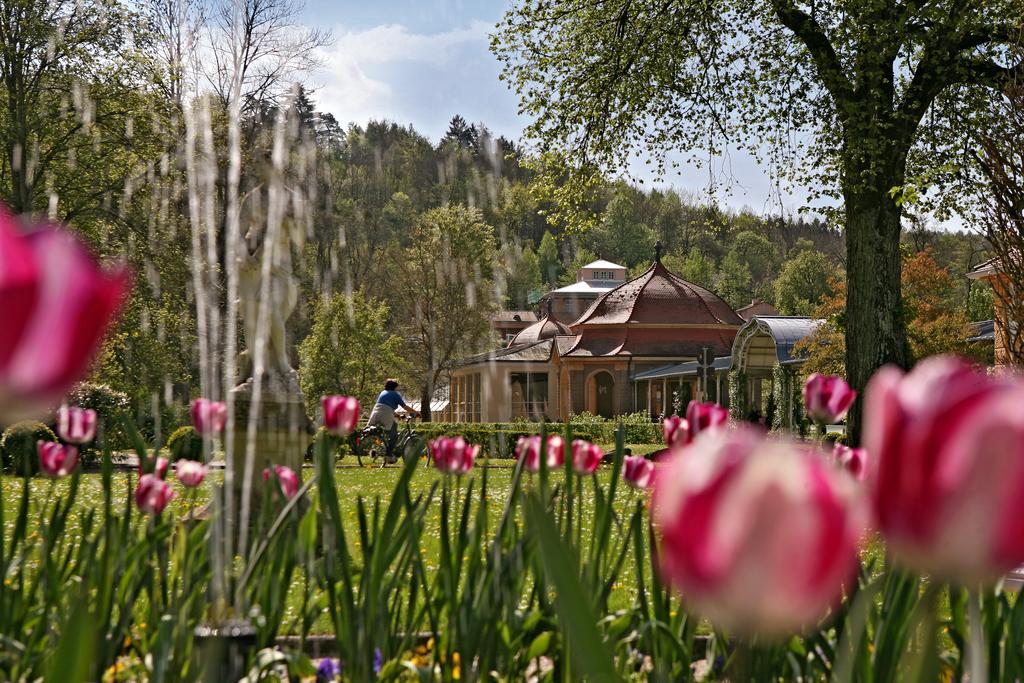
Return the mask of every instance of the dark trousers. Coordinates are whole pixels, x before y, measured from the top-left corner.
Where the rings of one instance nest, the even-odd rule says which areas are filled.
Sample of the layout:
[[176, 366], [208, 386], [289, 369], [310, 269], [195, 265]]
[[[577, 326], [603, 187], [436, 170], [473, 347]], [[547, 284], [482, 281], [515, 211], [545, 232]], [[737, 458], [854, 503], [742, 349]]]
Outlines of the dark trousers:
[[397, 419], [392, 425], [388, 433], [388, 438], [386, 452], [387, 457], [391, 457], [398, 438], [398, 430]]

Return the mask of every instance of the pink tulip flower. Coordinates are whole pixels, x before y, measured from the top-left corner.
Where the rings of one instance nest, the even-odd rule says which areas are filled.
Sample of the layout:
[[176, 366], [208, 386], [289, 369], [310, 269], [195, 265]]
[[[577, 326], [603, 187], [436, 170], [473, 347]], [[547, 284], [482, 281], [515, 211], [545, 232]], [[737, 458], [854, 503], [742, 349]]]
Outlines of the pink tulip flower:
[[661, 572], [681, 592], [685, 601], [717, 626], [747, 636], [780, 637], [815, 625], [841, 598], [844, 582], [855, 579], [859, 540], [867, 525], [867, 507], [862, 487], [809, 450], [787, 441], [769, 439], [758, 430], [746, 426], [731, 430], [719, 430], [701, 438], [671, 460], [655, 480], [651, 517], [660, 537]]
[[825, 424], [834, 423], [843, 419], [857, 396], [857, 392], [852, 389], [843, 378], [836, 376], [826, 376], [819, 373], [814, 373], [807, 379], [803, 390], [805, 409], [809, 417], [818, 424]]
[[668, 447], [687, 445], [691, 439], [689, 424], [687, 420], [677, 415], [673, 415], [664, 419], [663, 426], [663, 431], [665, 443]]
[[97, 426], [97, 414], [95, 410], [81, 408], [73, 406], [63, 406], [59, 409], [57, 423], [58, 433], [64, 442], [81, 445], [91, 442], [95, 437]]
[[145, 474], [140, 477], [135, 494], [135, 501], [140, 510], [147, 514], [160, 515], [176, 494], [169, 483], [152, 474]]
[[708, 402], [690, 401], [686, 410], [686, 420], [688, 428], [688, 438], [691, 442], [700, 433], [721, 428], [727, 424], [729, 415], [728, 409], [714, 403]]
[[836, 443], [831, 456], [834, 463], [848, 472], [858, 480], [862, 480], [866, 479], [868, 472], [868, 458], [866, 449], [860, 448], [851, 448], [845, 445]]
[[875, 462], [871, 469], [872, 493], [877, 522], [894, 557], [910, 569], [967, 587], [990, 582], [1024, 562], [1024, 380], [1010, 376], [990, 377], [951, 355], [925, 358], [908, 374], [889, 366], [878, 371], [867, 387], [863, 441]]
[[430, 447], [434, 465], [438, 470], [450, 474], [463, 475], [469, 472], [473, 466], [480, 447], [474, 444], [468, 444], [462, 436], [455, 437], [441, 437], [430, 442]]
[[227, 417], [227, 403], [209, 400], [205, 398], [197, 398], [191, 404], [191, 414], [193, 426], [200, 435], [215, 437], [224, 430]]
[[53, 442], [37, 441], [37, 451], [42, 473], [51, 478], [60, 478], [69, 474], [77, 464], [78, 456], [78, 451], [76, 447]]
[[[291, 468], [281, 465], [274, 465], [274, 469], [278, 483], [282, 492], [286, 498], [291, 498], [296, 495], [300, 487], [300, 481], [297, 474]], [[271, 474], [269, 469], [263, 469], [263, 481], [269, 481]]]
[[[157, 457], [154, 466], [152, 473], [159, 479], [165, 479], [166, 473], [170, 464], [168, 459], [163, 457]], [[143, 464], [140, 460], [138, 467], [138, 473], [140, 477], [144, 475]]]
[[597, 469], [600, 464], [604, 454], [600, 447], [585, 440], [577, 439], [572, 442], [573, 469], [577, 474], [584, 475], [592, 475]]
[[208, 466], [202, 463], [185, 459], [179, 459], [175, 466], [175, 470], [177, 478], [185, 487], [192, 488], [198, 487], [203, 481], [208, 472]]
[[[542, 445], [540, 436], [524, 436], [519, 438], [515, 450], [516, 459], [525, 459], [524, 468], [531, 472], [537, 472], [540, 468], [540, 460]], [[545, 451], [548, 469], [562, 467], [564, 463], [564, 439], [556, 434], [548, 437]]]
[[59, 402], [73, 384], [82, 378], [122, 302], [129, 287], [130, 277], [126, 268], [102, 270], [79, 240], [70, 233], [47, 224], [38, 224], [36, 230], [25, 233], [16, 218], [0, 208], [0, 372], [0, 423], [37, 416]]
[[325, 427], [331, 433], [344, 437], [354, 431], [358, 424], [360, 415], [360, 403], [355, 397], [334, 395], [332, 396], [323, 396], [321, 400]]
[[654, 470], [654, 463], [643, 456], [625, 456], [623, 463], [623, 468], [622, 475], [627, 484], [634, 488], [643, 489], [649, 488], [653, 480]]

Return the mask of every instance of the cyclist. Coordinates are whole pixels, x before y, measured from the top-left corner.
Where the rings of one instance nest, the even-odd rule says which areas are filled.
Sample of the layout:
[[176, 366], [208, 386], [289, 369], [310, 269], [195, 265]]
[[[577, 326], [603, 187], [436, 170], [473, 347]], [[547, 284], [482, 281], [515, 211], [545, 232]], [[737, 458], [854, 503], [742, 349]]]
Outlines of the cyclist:
[[399, 384], [396, 379], [388, 379], [385, 384], [384, 389], [379, 395], [368, 419], [367, 426], [379, 426], [388, 431], [388, 438], [386, 450], [386, 462], [394, 462], [394, 457], [392, 453], [398, 437], [398, 426], [395, 417], [395, 410], [400, 406], [404, 408], [408, 414], [417, 418], [419, 413], [407, 405], [398, 390]]

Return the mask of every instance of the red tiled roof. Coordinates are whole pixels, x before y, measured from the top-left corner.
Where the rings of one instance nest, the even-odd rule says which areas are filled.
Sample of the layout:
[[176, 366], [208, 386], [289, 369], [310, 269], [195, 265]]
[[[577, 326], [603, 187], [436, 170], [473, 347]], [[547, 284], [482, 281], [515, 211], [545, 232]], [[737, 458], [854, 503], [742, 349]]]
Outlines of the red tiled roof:
[[575, 357], [618, 356], [628, 355], [642, 357], [697, 357], [704, 346], [710, 347], [716, 356], [729, 355], [736, 330], [709, 328], [636, 328], [622, 327], [603, 330], [599, 328], [584, 329], [570, 350], [561, 353], [565, 356]]
[[662, 324], [719, 324], [742, 325], [744, 321], [725, 301], [710, 291], [671, 273], [660, 261], [656, 261], [644, 274], [609, 291], [596, 300], [571, 327], [579, 334], [585, 326], [594, 325], [635, 323]]
[[548, 315], [545, 315], [541, 320], [527, 327], [518, 333], [509, 343], [509, 347], [517, 345], [531, 343], [561, 335], [571, 335], [572, 333], [569, 327]]

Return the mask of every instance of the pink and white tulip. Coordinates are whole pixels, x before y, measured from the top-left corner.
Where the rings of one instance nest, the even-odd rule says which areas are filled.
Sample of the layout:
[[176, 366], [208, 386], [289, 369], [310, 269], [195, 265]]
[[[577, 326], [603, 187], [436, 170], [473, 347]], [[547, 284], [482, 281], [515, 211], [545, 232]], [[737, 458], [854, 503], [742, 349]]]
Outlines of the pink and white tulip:
[[[168, 459], [163, 457], [157, 457], [153, 465], [153, 469], [151, 473], [161, 480], [165, 478], [170, 463]], [[143, 464], [140, 460], [138, 467], [138, 473], [140, 477], [145, 475]], [[147, 458], [148, 462], [153, 462], [153, 458]]]
[[691, 401], [687, 404], [686, 417], [688, 441], [692, 441], [701, 433], [725, 427], [728, 421], [729, 413], [728, 409], [711, 402]]
[[852, 448], [845, 445], [836, 443], [831, 456], [834, 463], [848, 472], [858, 480], [865, 480], [868, 474], [868, 457], [866, 449], [862, 448]]
[[625, 456], [623, 463], [622, 475], [627, 484], [634, 488], [641, 489], [646, 489], [650, 487], [653, 481], [654, 471], [654, 463], [643, 456]]
[[192, 488], [198, 487], [203, 481], [208, 472], [208, 466], [202, 463], [185, 459], [181, 459], [176, 462], [175, 469], [176, 477], [185, 487]]
[[663, 432], [665, 444], [669, 447], [687, 445], [691, 439], [689, 424], [687, 420], [677, 415], [673, 415], [664, 419], [663, 424]]
[[176, 494], [169, 483], [152, 474], [146, 474], [141, 476], [134, 496], [136, 504], [140, 510], [147, 514], [160, 515]]
[[328, 431], [339, 436], [348, 436], [358, 425], [360, 414], [360, 403], [355, 397], [347, 396], [333, 395], [331, 396], [323, 396], [321, 400], [325, 427]]
[[0, 423], [37, 416], [60, 401], [73, 384], [84, 376], [129, 287], [130, 277], [126, 268], [104, 271], [77, 238], [69, 232], [44, 223], [37, 224], [32, 232], [25, 232], [18, 219], [0, 207], [0, 311]]
[[81, 408], [73, 406], [63, 406], [58, 410], [57, 420], [58, 434], [64, 442], [81, 445], [91, 442], [95, 437], [97, 426], [97, 414], [95, 410]]
[[813, 373], [807, 380], [804, 386], [803, 395], [806, 413], [815, 422], [821, 424], [835, 423], [843, 419], [857, 396], [857, 392], [852, 389], [843, 378], [836, 376], [826, 376], [819, 373]]
[[219, 435], [224, 429], [227, 417], [227, 403], [209, 400], [205, 398], [197, 398], [191, 404], [191, 415], [193, 426], [200, 435], [213, 437]]
[[435, 467], [442, 472], [459, 475], [463, 475], [469, 472], [473, 466], [480, 447], [475, 444], [468, 444], [462, 436], [455, 437], [441, 437], [430, 442], [431, 453]]
[[603, 451], [600, 447], [585, 440], [577, 439], [572, 442], [572, 462], [574, 472], [581, 475], [592, 475], [598, 468], [604, 455]]
[[53, 442], [37, 441], [37, 451], [41, 470], [44, 475], [53, 478], [61, 478], [71, 473], [78, 461], [78, 450], [75, 446], [65, 445]]
[[924, 359], [908, 374], [890, 366], [881, 369], [867, 385], [863, 443], [876, 462], [872, 467], [873, 501], [878, 524], [894, 557], [908, 568], [969, 587], [992, 582], [1024, 560], [1024, 380], [1010, 376], [990, 377], [951, 355]]
[[841, 597], [845, 581], [855, 579], [859, 540], [867, 525], [867, 507], [862, 488], [813, 452], [798, 445], [765, 437], [760, 431], [746, 427], [716, 431], [701, 438], [671, 460], [655, 480], [651, 519], [660, 536], [661, 571], [695, 610], [718, 626], [739, 634], [777, 637], [814, 626]]
[[563, 467], [565, 455], [565, 443], [563, 437], [556, 435], [548, 436], [546, 447], [542, 444], [540, 436], [522, 436], [518, 441], [515, 449], [516, 459], [524, 459], [524, 468], [531, 472], [539, 472], [541, 451], [545, 452], [546, 460], [548, 469]]
[[[274, 469], [278, 483], [282, 492], [286, 498], [291, 498], [296, 495], [300, 487], [300, 481], [298, 475], [289, 467], [281, 465], [274, 465]], [[262, 475], [264, 481], [269, 481], [271, 474], [269, 469], [264, 469]]]

